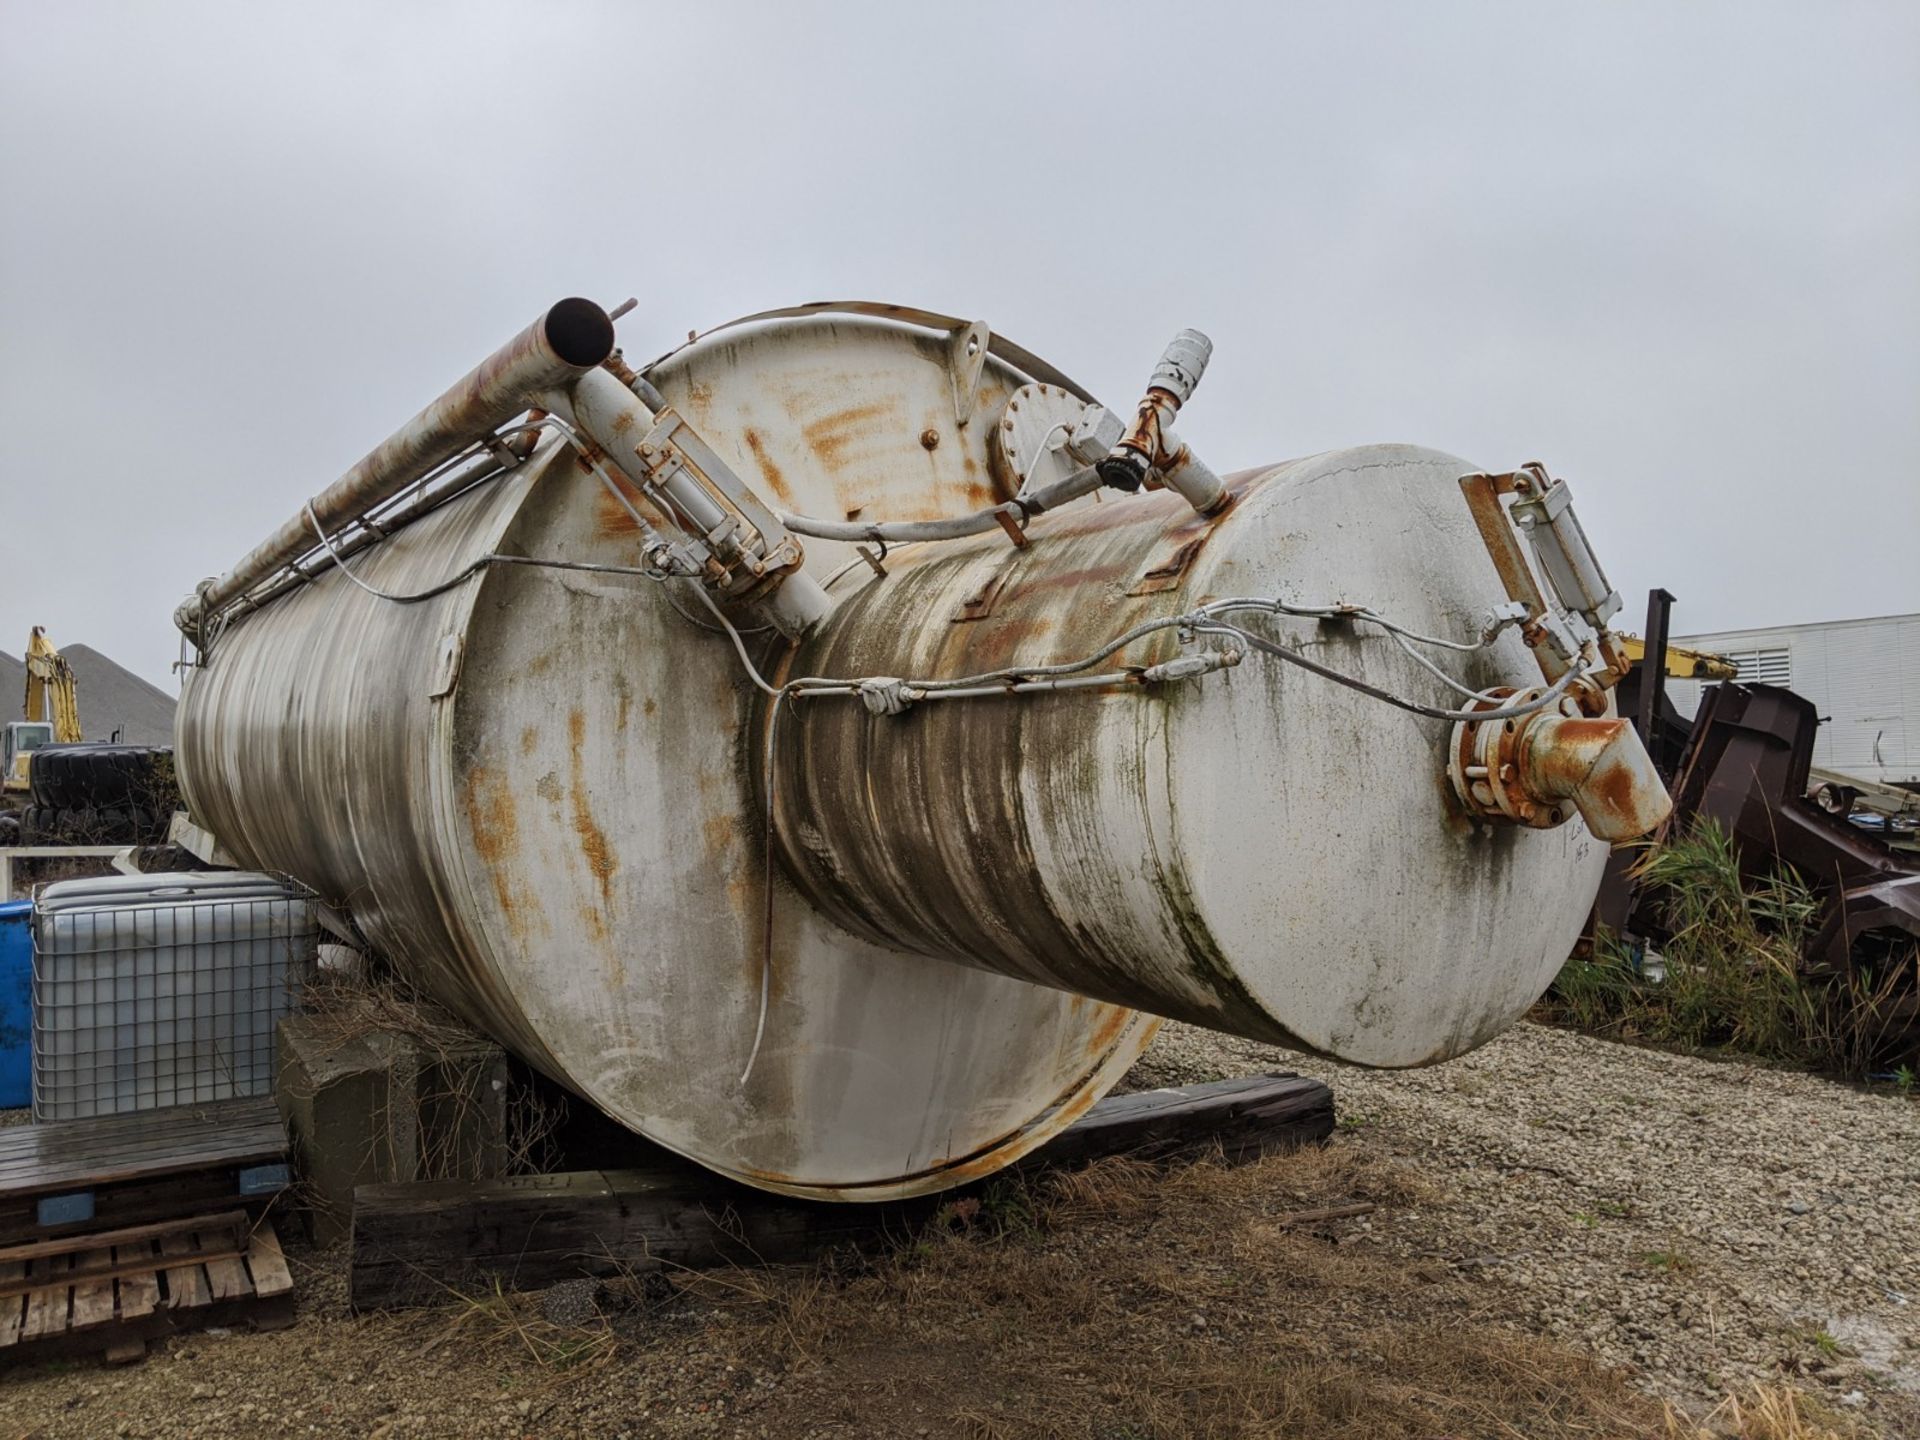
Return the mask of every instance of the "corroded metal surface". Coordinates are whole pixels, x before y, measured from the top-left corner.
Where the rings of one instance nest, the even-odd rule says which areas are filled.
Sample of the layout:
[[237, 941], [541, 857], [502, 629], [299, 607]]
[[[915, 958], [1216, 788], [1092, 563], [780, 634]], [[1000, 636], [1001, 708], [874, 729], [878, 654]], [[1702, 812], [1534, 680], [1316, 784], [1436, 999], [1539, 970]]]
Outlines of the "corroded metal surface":
[[[876, 947], [846, 934], [776, 877], [766, 1036], [746, 1085], [762, 986], [766, 858], [748, 690], [724, 639], [681, 618], [661, 588], [643, 580], [503, 567], [423, 605], [385, 605], [332, 574], [233, 624], [181, 699], [179, 764], [192, 812], [240, 859], [300, 876], [343, 907], [394, 962], [457, 1011], [634, 1129], [737, 1179], [801, 1195], [868, 1199], [936, 1190], [999, 1168], [1076, 1119], [1130, 1067], [1157, 1023], [1130, 1010]], [[819, 514], [874, 507], [928, 519], [997, 498], [984, 446], [989, 424], [959, 425], [945, 368], [944, 339], [860, 319], [809, 326], [735, 331], [655, 369], [656, 382], [762, 492]], [[528, 466], [450, 503], [355, 560], [355, 571], [381, 589], [419, 590], [491, 551], [631, 565], [641, 541], [634, 518], [568, 452], [548, 447]], [[991, 360], [979, 380], [979, 404], [994, 414], [1024, 377]], [[828, 543], [809, 547], [808, 566], [823, 578], [852, 553]]]
[[[789, 699], [776, 722], [685, 581], [476, 561], [491, 555], [634, 568], [648, 536], [629, 464], [643, 432], [633, 416], [586, 460], [551, 440], [525, 465], [470, 489], [355, 558], [355, 573], [388, 592], [421, 592], [472, 566], [471, 579], [419, 604], [387, 604], [332, 571], [231, 623], [182, 696], [177, 760], [193, 815], [243, 864], [293, 873], [345, 910], [395, 963], [460, 1013], [633, 1129], [738, 1179], [799, 1195], [874, 1199], [936, 1190], [1000, 1167], [1072, 1122], [1127, 1070], [1157, 1024], [1137, 1007], [1383, 1065], [1439, 1060], [1489, 1038], [1537, 996], [1579, 929], [1605, 849], [1577, 822], [1549, 831], [1478, 824], [1454, 801], [1445, 777], [1448, 728], [1266, 660], [1159, 686], [953, 701], [881, 716], [850, 697]], [[842, 607], [797, 653], [772, 630], [746, 641], [768, 676], [953, 675], [1078, 657], [1133, 623], [1229, 594], [1367, 603], [1418, 629], [1474, 636], [1502, 586], [1456, 487], [1463, 463], [1409, 447], [1373, 447], [1231, 478], [1235, 502], [1208, 519], [1172, 492], [1086, 498], [1036, 516], [1019, 546], [996, 531], [863, 564], [847, 542], [808, 541], [803, 571]], [[768, 508], [845, 522], [949, 518], [1012, 498], [987, 449], [1010, 395], [1034, 379], [1074, 387], [973, 325], [891, 309], [884, 316], [809, 313], [721, 330], [649, 367], [650, 383]], [[1382, 636], [1341, 620], [1258, 619], [1268, 638], [1378, 685], [1430, 694], [1434, 684]], [[1534, 660], [1511, 632], [1490, 649], [1447, 662], [1472, 687], [1525, 686]], [[1146, 666], [1180, 649], [1166, 630], [1112, 662]]]
[[[1459, 722], [1449, 748], [1449, 777], [1456, 795], [1471, 814], [1544, 829], [1560, 826], [1577, 810], [1593, 836], [1617, 844], [1649, 834], [1672, 813], [1672, 802], [1654, 762], [1628, 720], [1605, 713], [1611, 697], [1589, 691], [1580, 696], [1565, 695], [1553, 706], [1516, 719]], [[1490, 692], [1480, 707], [1487, 710], [1543, 695], [1537, 690]], [[1583, 711], [1582, 700], [1604, 713], [1590, 717]]]
[[[1449, 726], [1408, 716], [1279, 664], [1248, 664], [1189, 686], [922, 706], [894, 717], [831, 701], [793, 701], [780, 721], [776, 775], [782, 855], [818, 903], [851, 931], [882, 943], [1248, 1035], [1387, 1066], [1444, 1060], [1492, 1037], [1538, 997], [1575, 940], [1607, 852], [1579, 823], [1544, 832], [1473, 824], [1444, 783]], [[1428, 451], [1393, 445], [1342, 452], [1232, 479], [1233, 505], [1208, 521], [1171, 493], [1091, 503], [1035, 520], [1028, 550], [972, 540], [900, 558], [884, 585], [866, 585], [791, 661], [794, 674], [954, 675], [1075, 658], [1132, 626], [1225, 596], [1278, 595], [1303, 604], [1343, 598], [1373, 606], [1426, 633], [1472, 634], [1500, 584], [1456, 487], [1465, 463]], [[1432, 686], [1387, 636], [1335, 621], [1275, 620], [1269, 635], [1378, 686], [1420, 693]], [[1490, 651], [1463, 661], [1458, 678], [1478, 688], [1524, 684], [1535, 662], [1511, 631]], [[1175, 632], [1165, 630], [1114, 662], [1150, 663], [1172, 652]]]

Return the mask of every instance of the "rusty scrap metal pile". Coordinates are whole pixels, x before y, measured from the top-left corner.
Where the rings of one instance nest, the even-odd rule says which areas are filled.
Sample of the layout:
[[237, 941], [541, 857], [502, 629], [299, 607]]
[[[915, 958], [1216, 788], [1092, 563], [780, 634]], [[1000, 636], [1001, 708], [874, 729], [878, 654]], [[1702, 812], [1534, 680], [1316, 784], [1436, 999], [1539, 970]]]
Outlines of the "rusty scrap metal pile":
[[366, 943], [457, 1012], [634, 1130], [737, 1179], [794, 1194], [858, 1200], [933, 1191], [1007, 1164], [1074, 1120], [1126, 1071], [1163, 1015], [1382, 1066], [1440, 1061], [1492, 1038], [1539, 996], [1578, 934], [1612, 844], [1647, 833], [1670, 809], [1657, 772], [1610, 696], [1627, 665], [1607, 624], [1620, 606], [1574, 515], [1569, 488], [1537, 465], [1495, 474], [1416, 446], [1367, 446], [1221, 477], [1172, 428], [1206, 372], [1212, 345], [1194, 330], [1175, 337], [1130, 413], [1118, 413], [983, 324], [888, 305], [814, 305], [735, 321], [635, 370], [615, 347], [614, 316], [577, 298], [560, 302], [184, 603], [175, 617], [194, 657], [180, 712], [179, 773], [194, 821], [242, 864], [290, 873], [334, 901]]

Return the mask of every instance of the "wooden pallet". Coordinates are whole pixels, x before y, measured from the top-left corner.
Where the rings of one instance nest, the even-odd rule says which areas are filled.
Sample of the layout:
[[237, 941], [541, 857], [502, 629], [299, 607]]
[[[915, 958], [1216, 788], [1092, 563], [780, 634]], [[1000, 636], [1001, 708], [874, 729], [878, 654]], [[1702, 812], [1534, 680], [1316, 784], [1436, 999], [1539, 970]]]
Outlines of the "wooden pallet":
[[39, 1241], [0, 1250], [0, 1363], [80, 1352], [104, 1353], [109, 1361], [123, 1362], [141, 1357], [149, 1341], [175, 1331], [245, 1321], [261, 1329], [279, 1328], [293, 1321], [292, 1278], [271, 1223], [235, 1211]]
[[286, 1133], [271, 1098], [254, 1098], [0, 1129], [0, 1246], [239, 1209], [262, 1209], [285, 1184]]

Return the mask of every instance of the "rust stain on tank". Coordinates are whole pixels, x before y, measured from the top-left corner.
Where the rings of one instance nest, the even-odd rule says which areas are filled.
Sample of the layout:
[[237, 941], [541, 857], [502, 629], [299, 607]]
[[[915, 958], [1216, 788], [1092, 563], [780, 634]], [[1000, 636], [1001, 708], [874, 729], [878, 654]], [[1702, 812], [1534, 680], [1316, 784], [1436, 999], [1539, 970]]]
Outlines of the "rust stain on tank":
[[469, 774], [466, 785], [465, 804], [476, 850], [490, 864], [511, 860], [518, 850], [517, 814], [512, 790], [504, 774], [488, 766], [477, 766]]
[[878, 433], [881, 418], [890, 414], [895, 407], [882, 401], [830, 413], [805, 426], [802, 433], [808, 448], [828, 468], [837, 468], [843, 461], [845, 451], [869, 434]]
[[631, 694], [623, 692], [618, 697], [616, 724], [616, 729], [624, 732], [628, 725], [631, 706]]
[[791, 503], [792, 495], [783, 473], [768, 451], [763, 438], [756, 429], [747, 426], [742, 433], [759, 470], [767, 485], [782, 502]]
[[734, 814], [722, 812], [713, 814], [703, 822], [702, 827], [707, 852], [710, 858], [723, 861], [730, 856], [739, 827], [738, 819]]
[[1080, 1044], [1086, 1052], [1097, 1057], [1102, 1055], [1115, 1044], [1126, 1027], [1136, 1019], [1135, 1012], [1122, 1007], [1114, 1006], [1095, 1031]]
[[538, 738], [538, 730], [536, 726], [529, 724], [523, 727], [519, 739], [519, 745], [520, 753], [524, 756], [531, 756], [536, 747]]
[[569, 795], [572, 824], [601, 894], [603, 907], [611, 907], [611, 882], [618, 863], [611, 853], [604, 834], [592, 815], [589, 805], [584, 763], [585, 717], [583, 711], [576, 709], [570, 712], [568, 723], [571, 778]]
[[1063, 1129], [1080, 1119], [1093, 1107], [1098, 1097], [1098, 1093], [1091, 1086], [1084, 1088], [1059, 1110], [1054, 1122]]
[[1141, 562], [1137, 555], [1125, 555], [1111, 561], [1056, 571], [1034, 566], [1010, 583], [1003, 600], [1072, 592], [1094, 591], [1131, 582], [1135, 577]]
[[488, 766], [477, 766], [468, 773], [462, 796], [474, 847], [490, 880], [500, 910], [516, 937], [525, 938], [525, 927], [510, 879], [519, 848], [517, 813], [511, 784], [503, 773]]
[[[640, 528], [633, 516], [596, 476], [594, 482], [595, 529], [598, 535], [605, 539], [618, 539], [637, 535]], [[640, 513], [656, 523], [664, 523], [656, 510], [637, 487], [625, 476], [608, 466], [607, 473], [623, 495]]]
[[581, 908], [581, 918], [589, 941], [597, 944], [605, 941], [608, 933], [605, 921], [599, 910], [595, 907], [588, 905]]

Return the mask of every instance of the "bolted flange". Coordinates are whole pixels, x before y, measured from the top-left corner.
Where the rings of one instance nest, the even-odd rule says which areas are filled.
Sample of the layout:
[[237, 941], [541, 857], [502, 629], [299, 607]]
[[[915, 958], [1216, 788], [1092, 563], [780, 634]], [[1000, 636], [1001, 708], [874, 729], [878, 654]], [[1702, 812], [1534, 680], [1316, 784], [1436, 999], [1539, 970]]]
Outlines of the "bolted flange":
[[[1579, 700], [1570, 694], [1522, 718], [1456, 721], [1449, 745], [1448, 773], [1454, 792], [1469, 812], [1482, 819], [1548, 830], [1564, 823], [1577, 811], [1597, 838], [1616, 844], [1649, 833], [1672, 812], [1671, 800], [1637, 733], [1624, 718], [1585, 715]], [[1537, 688], [1524, 691], [1489, 690], [1479, 707], [1491, 711], [1539, 701], [1547, 692]]]

